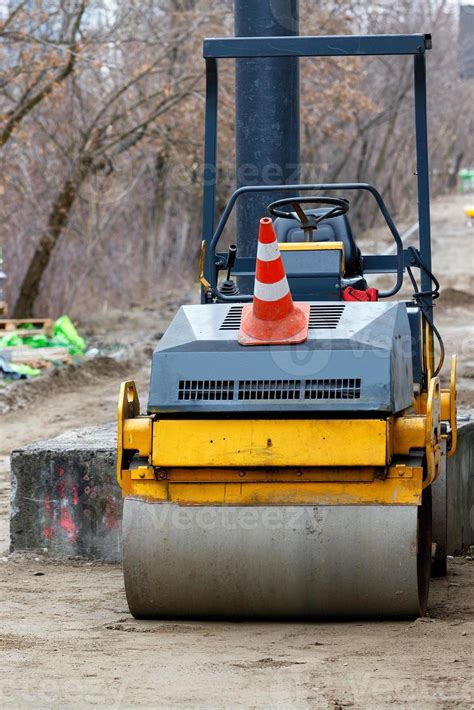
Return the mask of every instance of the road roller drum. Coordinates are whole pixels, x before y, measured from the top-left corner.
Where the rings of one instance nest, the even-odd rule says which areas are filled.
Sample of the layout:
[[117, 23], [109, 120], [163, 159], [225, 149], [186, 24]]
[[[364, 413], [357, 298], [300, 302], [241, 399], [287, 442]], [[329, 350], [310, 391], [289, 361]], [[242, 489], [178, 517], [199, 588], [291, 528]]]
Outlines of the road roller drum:
[[431, 538], [428, 500], [424, 506], [363, 506], [195, 507], [184, 508], [171, 504], [156, 504], [127, 497], [124, 508], [123, 541], [125, 588], [130, 609], [135, 618], [230, 618], [415, 617], [425, 612], [430, 572]]

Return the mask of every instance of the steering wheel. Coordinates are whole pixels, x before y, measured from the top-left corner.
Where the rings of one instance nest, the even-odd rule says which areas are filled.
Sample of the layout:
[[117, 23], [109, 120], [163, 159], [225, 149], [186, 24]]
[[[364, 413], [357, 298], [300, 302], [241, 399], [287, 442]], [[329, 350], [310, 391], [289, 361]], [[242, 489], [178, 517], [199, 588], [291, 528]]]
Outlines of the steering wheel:
[[[285, 198], [271, 203], [267, 208], [268, 212], [273, 216], [288, 219], [296, 220], [300, 225], [304, 232], [306, 241], [311, 241], [312, 237], [312, 231], [317, 229], [319, 224], [326, 219], [343, 215], [347, 213], [350, 206], [350, 202], [343, 198], [312, 196]], [[307, 213], [300, 205], [309, 203], [319, 205], [328, 206], [328, 210], [321, 214], [317, 215]], [[287, 205], [291, 205], [294, 211], [291, 212], [280, 209]]]

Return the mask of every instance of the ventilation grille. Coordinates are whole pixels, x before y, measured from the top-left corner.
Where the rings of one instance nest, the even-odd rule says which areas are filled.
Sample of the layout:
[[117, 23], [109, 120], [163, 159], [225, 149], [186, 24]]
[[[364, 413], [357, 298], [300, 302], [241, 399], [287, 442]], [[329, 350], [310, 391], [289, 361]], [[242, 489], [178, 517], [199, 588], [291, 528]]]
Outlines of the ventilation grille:
[[179, 380], [178, 400], [205, 401], [215, 401], [232, 400], [234, 393], [234, 381], [224, 380], [220, 381], [216, 380]]
[[[310, 308], [309, 329], [337, 329], [345, 308], [345, 304], [312, 304]], [[243, 305], [237, 305], [230, 308], [223, 322], [220, 327], [220, 331], [238, 331], [240, 327]]]
[[344, 311], [346, 305], [336, 305], [330, 304], [326, 305], [322, 304], [312, 304], [310, 307], [309, 329], [336, 329], [338, 326]]
[[302, 383], [298, 380], [245, 380], [239, 382], [238, 397], [239, 400], [295, 400], [300, 399], [300, 391]]
[[305, 386], [304, 395], [305, 399], [318, 400], [349, 400], [360, 399], [361, 391], [361, 379], [318, 379], [316, 380], [309, 380], [305, 382]]
[[241, 317], [243, 308], [243, 305], [237, 305], [231, 307], [228, 312], [223, 322], [220, 327], [220, 330], [239, 330], [241, 321]]
[[281, 380], [241, 380], [237, 382], [226, 380], [222, 381], [204, 380], [180, 380], [178, 391], [178, 401], [227, 401], [237, 399], [241, 401], [250, 401], [329, 400], [355, 400], [361, 398], [361, 379], [339, 378], [341, 379]]

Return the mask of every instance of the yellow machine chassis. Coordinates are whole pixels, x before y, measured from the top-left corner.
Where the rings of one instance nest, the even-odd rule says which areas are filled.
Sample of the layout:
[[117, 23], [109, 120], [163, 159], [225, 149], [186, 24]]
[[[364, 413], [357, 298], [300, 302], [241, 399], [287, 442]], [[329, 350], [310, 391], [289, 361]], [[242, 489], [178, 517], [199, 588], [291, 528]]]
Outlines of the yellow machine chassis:
[[450, 390], [441, 390], [438, 377], [431, 380], [428, 394], [418, 399], [413, 409], [401, 416], [384, 419], [160, 419], [155, 416], [140, 416], [140, 406], [135, 384], [130, 380], [120, 386], [117, 476], [124, 495], [159, 502], [174, 502], [185, 505], [421, 505], [422, 490], [439, 476], [442, 429], [440, 421], [445, 420], [451, 424], [451, 453], [456, 443], [455, 395], [456, 381], [454, 359]]

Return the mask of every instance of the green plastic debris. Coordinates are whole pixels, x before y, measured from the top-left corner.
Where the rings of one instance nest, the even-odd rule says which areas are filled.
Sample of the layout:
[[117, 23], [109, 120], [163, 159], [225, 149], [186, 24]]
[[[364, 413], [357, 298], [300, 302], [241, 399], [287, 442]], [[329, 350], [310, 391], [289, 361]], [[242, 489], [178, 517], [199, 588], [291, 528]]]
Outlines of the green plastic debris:
[[84, 355], [86, 347], [85, 341], [78, 333], [71, 320], [67, 315], [64, 315], [55, 321], [53, 332], [53, 337], [54, 345], [60, 345], [68, 347], [69, 353], [71, 355]]
[[14, 363], [10, 363], [10, 368], [19, 375], [23, 375], [27, 377], [35, 377], [41, 374], [41, 370], [36, 368], [30, 367], [29, 365], [25, 364]]
[[51, 340], [46, 335], [40, 334], [35, 334], [37, 335], [26, 337], [21, 337], [20, 339], [24, 345], [27, 345], [33, 348], [39, 348], [48, 347], [52, 346]]
[[5, 357], [0, 349], [0, 372], [7, 380], [10, 379], [17, 380], [31, 377], [35, 377], [41, 374], [41, 370], [28, 366], [30, 365], [19, 363], [12, 363], [7, 354]]
[[24, 345], [34, 348], [52, 347], [58, 345], [45, 335], [39, 334], [32, 336], [23, 336], [21, 337], [15, 333], [6, 333], [0, 340], [0, 349], [8, 347], [16, 347]]
[[5, 348], [18, 346], [23, 344], [23, 339], [18, 336], [14, 334], [5, 334], [0, 340], [0, 350]]

